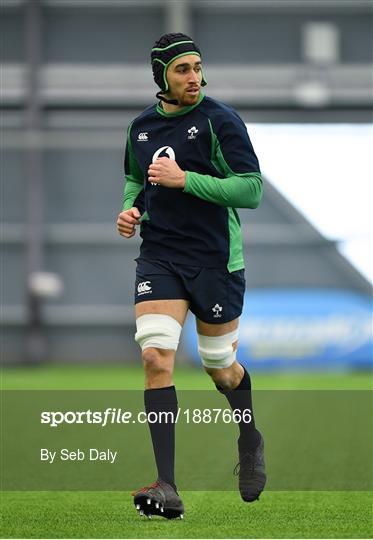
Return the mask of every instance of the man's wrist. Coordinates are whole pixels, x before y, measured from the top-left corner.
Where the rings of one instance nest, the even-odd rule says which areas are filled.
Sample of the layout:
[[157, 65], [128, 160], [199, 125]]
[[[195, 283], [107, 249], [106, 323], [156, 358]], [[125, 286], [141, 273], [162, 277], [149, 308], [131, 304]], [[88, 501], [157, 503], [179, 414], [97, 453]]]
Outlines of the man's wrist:
[[188, 171], [184, 171], [184, 182], [183, 189], [185, 193], [187, 191], [188, 175]]
[[182, 175], [180, 175], [180, 185], [179, 187], [183, 189], [185, 188], [186, 180], [186, 172], [184, 171], [182, 171]]

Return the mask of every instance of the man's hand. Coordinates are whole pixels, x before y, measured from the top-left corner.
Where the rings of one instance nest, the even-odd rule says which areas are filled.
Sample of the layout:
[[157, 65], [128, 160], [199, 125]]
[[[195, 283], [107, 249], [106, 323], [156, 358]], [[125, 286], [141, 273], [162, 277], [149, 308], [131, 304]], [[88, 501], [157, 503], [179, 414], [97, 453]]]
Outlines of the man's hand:
[[119, 234], [127, 238], [130, 238], [135, 235], [136, 230], [135, 226], [140, 224], [139, 219], [141, 215], [139, 211], [135, 206], [130, 209], [122, 212], [118, 215], [117, 224], [117, 229]]
[[161, 157], [156, 160], [156, 162], [150, 165], [148, 171], [148, 181], [154, 183], [170, 188], [185, 188], [185, 173], [178, 165], [175, 160], [170, 159], [165, 157]]

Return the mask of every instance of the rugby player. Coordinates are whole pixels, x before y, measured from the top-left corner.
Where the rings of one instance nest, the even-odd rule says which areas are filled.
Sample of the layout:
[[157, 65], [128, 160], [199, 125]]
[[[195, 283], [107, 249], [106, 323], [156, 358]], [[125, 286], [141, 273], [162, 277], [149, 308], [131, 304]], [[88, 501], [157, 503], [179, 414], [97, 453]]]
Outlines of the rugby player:
[[[149, 107], [131, 123], [128, 129], [125, 156], [125, 184], [123, 209], [117, 220], [118, 232], [125, 238], [133, 237], [139, 225], [142, 242], [137, 263], [135, 290], [136, 340], [141, 348], [145, 375], [145, 412], [177, 412], [177, 397], [173, 380], [174, 362], [180, 335], [188, 310], [195, 314], [199, 353], [204, 368], [220, 392], [224, 394], [233, 410], [252, 409], [251, 382], [249, 374], [236, 359], [239, 320], [242, 310], [245, 285], [241, 232], [237, 208], [257, 208], [262, 196], [262, 182], [259, 165], [244, 123], [232, 108], [206, 96], [202, 90], [206, 83], [202, 67], [200, 50], [191, 38], [181, 33], [165, 34], [156, 42], [151, 52], [151, 62], [154, 79], [160, 90], [157, 94], [159, 102]], [[184, 507], [177, 491], [174, 474], [175, 423], [149, 423], [158, 476], [155, 482], [134, 492], [134, 504], [141, 515], [160, 515], [170, 519], [184, 516]], [[266, 483], [263, 437], [256, 427], [253, 412], [251, 422], [240, 421], [238, 443], [239, 465], [239, 488], [242, 499], [248, 503], [257, 500]]]

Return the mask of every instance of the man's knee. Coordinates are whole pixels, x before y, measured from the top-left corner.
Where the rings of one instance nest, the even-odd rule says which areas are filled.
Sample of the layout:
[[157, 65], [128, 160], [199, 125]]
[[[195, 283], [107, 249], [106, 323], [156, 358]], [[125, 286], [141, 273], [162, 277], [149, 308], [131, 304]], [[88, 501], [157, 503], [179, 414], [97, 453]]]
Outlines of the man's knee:
[[229, 374], [227, 377], [226, 369], [217, 369], [205, 367], [206, 368], [204, 368], [207, 374], [211, 377], [215, 384], [217, 386], [223, 390], [229, 390], [229, 382], [230, 384], [229, 378]]
[[145, 314], [137, 318], [136, 323], [137, 330], [135, 339], [142, 349], [142, 356], [146, 378], [146, 386], [149, 388], [160, 385], [169, 384], [172, 377], [173, 367], [175, 354], [178, 346], [181, 330], [181, 325], [171, 316], [159, 314]]
[[237, 387], [242, 377], [242, 367], [237, 363], [236, 358], [238, 339], [238, 327], [232, 331], [220, 336], [210, 336], [198, 335], [199, 351], [203, 365], [206, 371], [210, 376], [218, 388], [224, 391], [228, 391]]
[[151, 347], [145, 348], [142, 352], [142, 357], [144, 368], [147, 374], [152, 375], [171, 375], [173, 370], [174, 355], [174, 351], [170, 350], [159, 349]]
[[210, 376], [219, 390], [225, 391], [229, 391], [237, 387], [242, 379], [243, 373], [243, 368], [239, 363], [235, 361], [229, 368], [224, 368], [220, 369], [212, 368], [205, 367], [205, 370]]

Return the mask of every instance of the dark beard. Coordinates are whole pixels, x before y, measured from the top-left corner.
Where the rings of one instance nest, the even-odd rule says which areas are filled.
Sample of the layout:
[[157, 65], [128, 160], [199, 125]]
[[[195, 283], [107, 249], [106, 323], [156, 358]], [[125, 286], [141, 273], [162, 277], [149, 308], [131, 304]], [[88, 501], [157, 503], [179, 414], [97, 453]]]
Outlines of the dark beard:
[[193, 96], [186, 94], [184, 95], [182, 99], [178, 100], [180, 105], [185, 106], [190, 106], [196, 104], [200, 96], [200, 93], [199, 93], [194, 96]]

